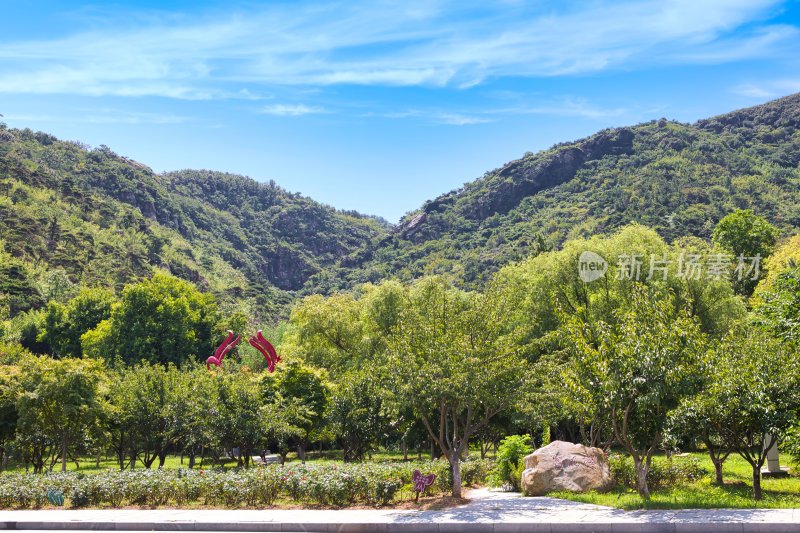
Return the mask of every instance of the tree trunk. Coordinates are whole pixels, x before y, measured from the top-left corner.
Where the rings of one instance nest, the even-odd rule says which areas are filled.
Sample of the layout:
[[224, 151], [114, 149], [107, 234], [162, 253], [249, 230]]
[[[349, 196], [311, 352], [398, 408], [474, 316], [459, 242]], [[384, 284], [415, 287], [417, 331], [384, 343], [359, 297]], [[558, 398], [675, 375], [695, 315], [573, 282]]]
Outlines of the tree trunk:
[[61, 471], [66, 473], [67, 469], [67, 449], [68, 439], [66, 434], [62, 437], [61, 456]]
[[650, 499], [650, 494], [647, 482], [647, 467], [646, 463], [634, 458], [637, 480], [637, 490], [639, 494], [644, 500], [649, 501]]
[[298, 444], [297, 450], [298, 454], [298, 458], [301, 460], [301, 464], [305, 464], [306, 460], [305, 447], [303, 443], [302, 442]]
[[723, 474], [723, 461], [719, 458], [712, 455], [711, 459], [714, 465], [715, 471], [715, 483], [718, 485], [724, 485]]
[[755, 501], [759, 501], [763, 498], [761, 486], [761, 467], [757, 464], [753, 466], [753, 496]]
[[188, 464], [188, 469], [193, 469], [195, 464], [195, 458], [196, 456], [194, 452], [193, 452], [189, 454], [188, 459], [189, 459]]
[[401, 441], [401, 447], [403, 455], [403, 460], [406, 461], [408, 460], [408, 447], [405, 436], [403, 437]]
[[450, 464], [450, 468], [452, 476], [452, 496], [456, 498], [461, 498], [462, 493], [460, 465], [460, 450], [455, 450], [451, 455]]

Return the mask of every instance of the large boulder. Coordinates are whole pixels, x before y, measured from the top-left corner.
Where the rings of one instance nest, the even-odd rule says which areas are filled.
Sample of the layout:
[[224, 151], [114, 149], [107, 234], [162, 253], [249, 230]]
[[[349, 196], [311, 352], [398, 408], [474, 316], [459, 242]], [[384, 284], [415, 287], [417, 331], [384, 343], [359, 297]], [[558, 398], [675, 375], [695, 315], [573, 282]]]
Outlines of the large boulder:
[[565, 490], [577, 492], [592, 490], [608, 490], [612, 484], [608, 457], [602, 449], [561, 441], [554, 441], [524, 458], [525, 469], [522, 474], [522, 489], [524, 494], [530, 496], [539, 496], [551, 491]]

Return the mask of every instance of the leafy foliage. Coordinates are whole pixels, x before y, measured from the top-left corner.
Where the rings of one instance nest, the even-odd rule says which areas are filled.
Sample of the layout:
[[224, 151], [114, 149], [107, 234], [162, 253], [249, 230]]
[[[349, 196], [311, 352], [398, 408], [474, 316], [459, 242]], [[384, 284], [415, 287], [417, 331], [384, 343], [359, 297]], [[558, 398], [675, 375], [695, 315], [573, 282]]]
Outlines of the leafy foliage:
[[221, 471], [149, 470], [115, 472], [111, 471], [90, 475], [72, 473], [50, 474], [43, 476], [8, 474], [0, 476], [0, 508], [37, 508], [47, 504], [46, 491], [53, 488], [63, 491], [71, 507], [110, 505], [116, 507], [127, 505], [141, 505], [150, 506], [203, 504], [230, 507], [256, 507], [271, 506], [281, 497], [300, 504], [338, 507], [357, 504], [379, 506], [388, 504], [398, 498], [410, 498], [411, 491], [402, 492], [402, 488], [409, 485], [414, 469], [437, 473], [437, 479], [443, 480], [432, 487], [431, 492], [438, 493], [449, 490], [446, 462], [439, 461], [378, 464], [265, 466], [257, 469], [241, 469]]
[[125, 288], [119, 302], [112, 307], [109, 318], [99, 323], [96, 328], [84, 334], [82, 340], [84, 351], [93, 357], [132, 364], [138, 361], [173, 363], [180, 364], [189, 361], [202, 359], [207, 354], [213, 353], [214, 343], [213, 331], [219, 320], [217, 305], [212, 295], [198, 291], [192, 284], [164, 273], [156, 273], [152, 278]]
[[363, 267], [354, 271], [341, 271], [338, 287], [346, 287], [351, 280], [375, 281], [391, 275], [409, 279], [433, 273], [450, 275], [470, 286], [480, 286], [501, 266], [545, 251], [572, 239], [610, 232], [634, 222], [650, 227], [668, 242], [685, 235], [709, 239], [717, 223], [736, 209], [748, 209], [769, 221], [785, 234], [800, 227], [800, 142], [800, 95], [796, 94], [773, 102], [687, 125], [664, 120], [602, 131], [582, 140], [560, 144], [538, 153], [529, 153], [457, 189], [425, 203], [422, 208], [407, 214], [393, 232], [365, 255]]
[[10, 253], [9, 259], [0, 261], [0, 289], [12, 314], [45, 305], [49, 298], [39, 288], [48, 271], [60, 271], [72, 285], [118, 289], [161, 268], [214, 293], [220, 300], [258, 309], [258, 319], [282, 314], [295, 292], [301, 290], [316, 273], [353, 260], [352, 256], [386, 232], [386, 222], [352, 212], [338, 211], [277, 187], [274, 182], [262, 184], [241, 176], [207, 171], [181, 171], [158, 176], [143, 164], [118, 155], [103, 145], [93, 150], [79, 143], [61, 141], [45, 133], [7, 128], [0, 124], [0, 217], [5, 222], [0, 228], [1, 254]]
[[495, 462], [495, 466], [490, 473], [488, 480], [493, 486], [501, 486], [508, 483], [515, 491], [519, 491], [520, 487], [522, 468], [522, 462], [524, 457], [534, 451], [530, 443], [530, 435], [510, 435], [501, 440], [497, 452]]

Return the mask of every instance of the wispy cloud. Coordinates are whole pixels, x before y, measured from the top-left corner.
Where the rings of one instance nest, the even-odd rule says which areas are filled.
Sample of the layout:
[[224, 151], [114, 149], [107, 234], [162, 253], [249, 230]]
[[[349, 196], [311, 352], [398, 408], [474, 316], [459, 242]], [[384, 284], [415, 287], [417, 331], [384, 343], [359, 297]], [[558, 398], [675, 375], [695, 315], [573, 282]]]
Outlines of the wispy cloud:
[[435, 120], [443, 124], [460, 126], [480, 124], [490, 122], [493, 120], [486, 117], [473, 116], [455, 113], [442, 113], [434, 116]]
[[630, 111], [622, 107], [605, 108], [594, 105], [584, 98], [565, 97], [545, 102], [539, 102], [534, 105], [528, 101], [533, 99], [523, 93], [505, 92], [494, 96], [502, 100], [510, 101], [511, 105], [507, 107], [491, 108], [467, 111], [444, 111], [440, 109], [409, 109], [402, 111], [394, 111], [381, 113], [373, 112], [363, 114], [364, 117], [371, 117], [397, 119], [414, 118], [442, 124], [461, 126], [487, 123], [497, 121], [501, 116], [520, 115], [546, 115], [568, 117], [578, 117], [592, 119], [605, 119], [624, 115]]
[[426, 2], [352, 2], [335, 4], [293, 3], [192, 17], [154, 14], [134, 16], [124, 24], [110, 24], [108, 29], [94, 21], [93, 29], [46, 40], [4, 42], [0, 36], [0, 93], [110, 95], [131, 97], [156, 96], [181, 99], [253, 98], [261, 89], [288, 86], [309, 88], [342, 84], [468, 88], [491, 78], [507, 76], [559, 76], [657, 64], [718, 63], [791, 52], [800, 40], [796, 27], [768, 23], [781, 4], [776, 0], [654, 0], [543, 5], [511, 2], [497, 8], [442, 0]]
[[742, 84], [733, 88], [733, 92], [744, 96], [759, 99], [774, 98], [786, 95], [791, 93], [800, 92], [800, 78], [796, 79], [790, 79], [768, 80], [752, 83]]
[[6, 115], [6, 119], [11, 122], [32, 123], [38, 122], [49, 123], [77, 123], [100, 124], [180, 124], [188, 122], [192, 119], [187, 117], [173, 114], [169, 114], [142, 112], [134, 112], [110, 109], [96, 109], [92, 110], [67, 110], [63, 113], [56, 114], [16, 113]]
[[616, 117], [624, 115], [628, 110], [620, 107], [608, 108], [604, 108], [591, 104], [585, 99], [563, 98], [557, 101], [532, 105], [522, 103], [513, 107], [494, 109], [486, 112], [490, 114], [517, 115], [538, 115], [569, 116], [579, 117], [593, 119], [604, 119], [612, 117]]
[[458, 112], [452, 112], [437, 110], [429, 110], [412, 109], [404, 111], [397, 111], [382, 113], [377, 113], [373, 112], [367, 113], [361, 116], [394, 119], [416, 118], [431, 123], [458, 126], [473, 125], [491, 122], [495, 120], [480, 113], [465, 114]]
[[326, 113], [327, 112], [324, 108], [313, 106], [309, 106], [302, 104], [296, 104], [292, 105], [286, 104], [276, 104], [262, 107], [259, 111], [260, 113], [265, 114], [279, 116], [300, 116], [310, 114]]

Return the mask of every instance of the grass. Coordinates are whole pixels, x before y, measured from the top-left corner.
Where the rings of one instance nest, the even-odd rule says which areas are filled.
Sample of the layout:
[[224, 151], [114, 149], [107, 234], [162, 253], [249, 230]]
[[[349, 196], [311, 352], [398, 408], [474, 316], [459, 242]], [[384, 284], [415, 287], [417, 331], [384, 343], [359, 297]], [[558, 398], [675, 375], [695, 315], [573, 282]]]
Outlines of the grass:
[[[67, 465], [67, 471], [76, 471], [88, 474], [96, 473], [110, 469], [115, 470], [119, 468], [116, 458], [111, 456], [102, 456], [98, 464], [96, 457], [79, 457], [77, 463], [71, 459]], [[307, 461], [317, 463], [325, 462], [333, 464], [343, 462], [343, 455], [341, 449], [321, 452], [310, 451], [306, 453]], [[381, 450], [373, 453], [369, 460], [373, 462], [403, 462], [403, 452], [388, 450]], [[222, 467], [227, 468], [234, 468], [237, 464], [227, 457], [216, 464], [211, 458], [206, 458], [205, 462], [201, 464], [199, 456], [196, 460], [195, 468], [206, 469]], [[164, 468], [169, 469], [188, 468], [188, 457], [182, 458], [178, 455], [168, 455], [165, 462]], [[25, 473], [24, 465], [17, 463], [10, 463], [4, 472], [17, 473]], [[299, 462], [296, 452], [290, 452], [287, 457], [287, 462]], [[409, 451], [408, 461], [417, 461], [417, 453]], [[61, 471], [61, 464], [60, 459], [53, 467], [53, 471]], [[136, 462], [136, 469], [145, 468], [141, 462]], [[422, 461], [429, 458], [429, 453], [422, 453]], [[479, 451], [472, 449], [471, 454], [479, 457]], [[159, 463], [156, 459], [151, 468], [157, 468]]]
[[[693, 453], [701, 462], [708, 475], [695, 482], [689, 482], [676, 486], [651, 491], [651, 498], [649, 502], [642, 499], [635, 490], [619, 487], [605, 493], [590, 492], [586, 493], [556, 492], [547, 495], [574, 501], [626, 509], [749, 508], [800, 508], [800, 478], [793, 475], [787, 478], [773, 479], [762, 479], [763, 501], [755, 502], [752, 495], [752, 467], [739, 456], [731, 455], [724, 465], [724, 485], [720, 486], [714, 484], [713, 466], [706, 453]], [[665, 461], [664, 456], [656, 456], [653, 461]], [[783, 455], [782, 462], [786, 462], [789, 456]]]

